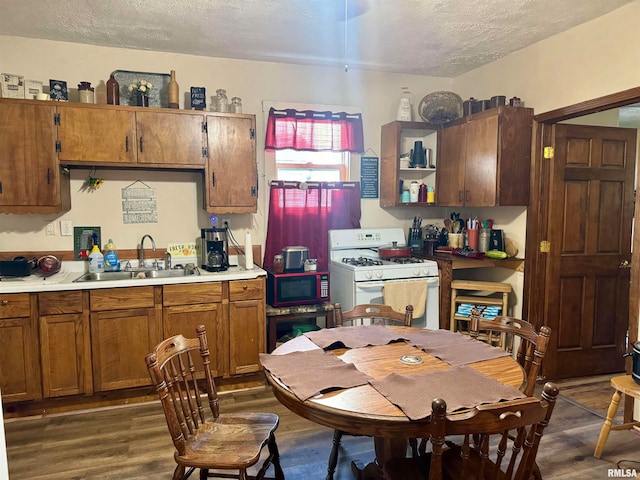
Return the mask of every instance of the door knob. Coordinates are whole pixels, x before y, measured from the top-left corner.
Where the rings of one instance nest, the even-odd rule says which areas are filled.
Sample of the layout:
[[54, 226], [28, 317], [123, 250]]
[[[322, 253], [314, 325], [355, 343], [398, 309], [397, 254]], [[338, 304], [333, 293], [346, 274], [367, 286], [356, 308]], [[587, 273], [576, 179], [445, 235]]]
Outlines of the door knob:
[[631, 265], [629, 261], [628, 260], [624, 260], [619, 264], [619, 268], [631, 268]]

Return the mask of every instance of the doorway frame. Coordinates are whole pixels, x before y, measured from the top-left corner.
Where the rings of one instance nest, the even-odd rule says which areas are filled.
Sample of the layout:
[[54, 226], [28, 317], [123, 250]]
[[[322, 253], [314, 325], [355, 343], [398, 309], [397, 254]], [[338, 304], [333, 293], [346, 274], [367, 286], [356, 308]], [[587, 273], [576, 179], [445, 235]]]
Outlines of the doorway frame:
[[[523, 292], [523, 311], [531, 322], [539, 328], [545, 321], [539, 313], [544, 312], [546, 299], [535, 293], [544, 291], [544, 284], [546, 276], [546, 255], [540, 251], [540, 243], [547, 238], [547, 221], [548, 216], [547, 205], [542, 201], [549, 192], [549, 162], [543, 161], [544, 145], [551, 145], [551, 125], [563, 121], [640, 102], [640, 87], [635, 87], [630, 89], [574, 104], [540, 114], [534, 116], [532, 143], [530, 188], [531, 194], [527, 217], [525, 272]], [[638, 327], [640, 312], [640, 290], [636, 288], [640, 281], [640, 221], [635, 213], [640, 211], [640, 196], [635, 194], [633, 224], [632, 251], [637, 253], [631, 256], [628, 329], [629, 335], [629, 345], [638, 340]], [[624, 408], [625, 421], [630, 421], [633, 413], [633, 399], [626, 398]], [[636, 185], [640, 187], [640, 168], [636, 170]], [[625, 365], [626, 372], [631, 373], [631, 362], [628, 358]]]

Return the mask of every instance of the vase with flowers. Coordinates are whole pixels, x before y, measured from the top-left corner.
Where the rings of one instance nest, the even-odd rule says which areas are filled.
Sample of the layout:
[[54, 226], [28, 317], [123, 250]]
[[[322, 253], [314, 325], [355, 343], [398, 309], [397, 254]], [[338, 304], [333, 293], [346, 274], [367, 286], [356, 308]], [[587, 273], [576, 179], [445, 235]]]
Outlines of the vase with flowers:
[[129, 85], [128, 90], [132, 98], [137, 106], [149, 107], [149, 97], [151, 90], [154, 87], [153, 84], [143, 79], [136, 79]]

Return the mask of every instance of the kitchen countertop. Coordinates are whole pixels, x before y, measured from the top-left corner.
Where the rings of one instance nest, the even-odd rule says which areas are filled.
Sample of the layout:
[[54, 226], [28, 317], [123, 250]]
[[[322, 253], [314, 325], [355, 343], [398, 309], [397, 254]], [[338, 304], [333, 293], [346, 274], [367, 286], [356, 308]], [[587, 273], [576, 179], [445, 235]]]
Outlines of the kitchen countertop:
[[252, 279], [262, 276], [266, 276], [266, 271], [256, 266], [252, 270], [247, 270], [242, 266], [234, 266], [223, 272], [209, 272], [199, 269], [201, 275], [194, 275], [179, 277], [133, 279], [105, 281], [72, 282], [86, 272], [86, 262], [79, 261], [63, 262], [61, 271], [47, 278], [35, 273], [27, 277], [1, 277], [0, 282], [0, 294], [11, 293], [27, 293], [70, 290], [80, 290], [160, 285], [209, 282]]

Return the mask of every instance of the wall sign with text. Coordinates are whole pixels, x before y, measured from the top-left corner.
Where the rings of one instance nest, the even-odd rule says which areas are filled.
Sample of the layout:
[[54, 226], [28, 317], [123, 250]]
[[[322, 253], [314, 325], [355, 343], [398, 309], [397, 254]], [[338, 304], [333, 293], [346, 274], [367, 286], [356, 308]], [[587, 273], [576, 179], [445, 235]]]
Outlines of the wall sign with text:
[[361, 198], [369, 198], [374, 199], [379, 197], [379, 157], [361, 157], [360, 181], [361, 187]]

